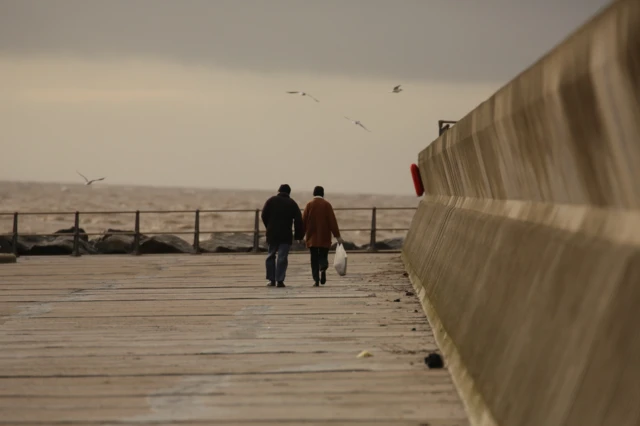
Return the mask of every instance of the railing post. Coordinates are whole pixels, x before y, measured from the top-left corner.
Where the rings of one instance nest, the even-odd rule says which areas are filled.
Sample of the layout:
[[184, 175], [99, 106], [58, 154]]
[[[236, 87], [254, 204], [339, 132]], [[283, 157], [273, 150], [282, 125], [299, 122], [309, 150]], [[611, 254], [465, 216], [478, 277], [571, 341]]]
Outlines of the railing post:
[[140, 255], [140, 211], [136, 209], [135, 216], [134, 237], [134, 241], [133, 254], [136, 255]]
[[19, 256], [18, 249], [18, 216], [19, 216], [18, 212], [14, 212], [13, 223], [13, 229], [12, 242], [12, 246], [13, 254], [17, 257]]
[[196, 254], [200, 254], [199, 237], [200, 239], [200, 211], [198, 208], [195, 212], [194, 236], [193, 246], [195, 253]]
[[79, 217], [80, 213], [77, 211], [75, 212], [74, 225], [73, 250], [72, 255], [72, 256], [76, 257], [80, 256], [79, 247]]
[[255, 213], [254, 224], [253, 245], [253, 252], [256, 253], [259, 251], [259, 235], [260, 229], [259, 231], [260, 217], [260, 210], [256, 209]]
[[372, 207], [371, 225], [370, 236], [370, 242], [369, 251], [372, 252], [378, 251], [376, 249], [376, 240], [377, 218], [377, 211], [376, 207]]

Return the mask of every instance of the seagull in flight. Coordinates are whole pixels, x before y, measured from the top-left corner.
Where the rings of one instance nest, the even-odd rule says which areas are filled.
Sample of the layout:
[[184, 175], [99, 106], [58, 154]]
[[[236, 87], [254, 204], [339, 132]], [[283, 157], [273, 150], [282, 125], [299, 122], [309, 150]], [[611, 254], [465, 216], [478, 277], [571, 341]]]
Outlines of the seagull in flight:
[[370, 132], [372, 132], [364, 126], [359, 120], [354, 120], [350, 118], [345, 116], [346, 119], [350, 121], [354, 124], [361, 127], [367, 131]]
[[100, 178], [91, 180], [88, 179], [78, 171], [76, 170], [77, 173], [84, 178], [86, 182], [85, 185], [90, 185], [94, 182], [99, 181], [101, 181], [105, 179], [105, 177]]
[[286, 93], [293, 94], [298, 94], [302, 96], [307, 96], [316, 101], [316, 102], [320, 102], [318, 100], [308, 93], [299, 91], [289, 91]]
[[400, 85], [398, 85], [394, 87], [392, 91], [389, 92], [392, 93], [398, 93], [402, 91], [403, 89], [399, 88], [402, 86]]

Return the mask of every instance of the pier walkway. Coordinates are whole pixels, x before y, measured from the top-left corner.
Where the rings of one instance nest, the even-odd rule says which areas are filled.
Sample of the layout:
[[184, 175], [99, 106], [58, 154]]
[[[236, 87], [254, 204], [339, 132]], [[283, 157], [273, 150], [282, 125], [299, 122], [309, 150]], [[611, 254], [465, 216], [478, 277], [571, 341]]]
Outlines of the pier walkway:
[[[331, 270], [327, 286], [312, 288], [307, 254], [291, 254], [286, 289], [265, 287], [262, 255], [154, 255], [142, 256], [22, 257], [17, 264], [0, 266], [0, 425], [52, 425], [275, 424], [376, 424], [449, 426], [469, 424], [447, 369], [429, 370], [423, 361], [427, 353], [437, 349], [427, 319], [404, 271], [399, 254], [355, 254], [349, 257], [349, 275], [340, 278]], [[369, 351], [373, 357], [357, 358], [359, 352]]]

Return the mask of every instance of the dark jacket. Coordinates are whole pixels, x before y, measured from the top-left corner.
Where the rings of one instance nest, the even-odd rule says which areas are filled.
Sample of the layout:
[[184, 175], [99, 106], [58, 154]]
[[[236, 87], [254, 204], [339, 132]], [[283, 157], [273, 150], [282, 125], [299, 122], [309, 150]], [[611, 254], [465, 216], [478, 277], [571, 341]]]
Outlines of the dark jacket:
[[300, 240], [304, 238], [304, 229], [301, 212], [298, 204], [285, 193], [281, 193], [268, 199], [265, 204], [262, 210], [261, 217], [266, 229], [266, 235], [267, 243], [271, 245], [280, 244], [293, 244], [292, 223], [295, 228], [295, 239]]

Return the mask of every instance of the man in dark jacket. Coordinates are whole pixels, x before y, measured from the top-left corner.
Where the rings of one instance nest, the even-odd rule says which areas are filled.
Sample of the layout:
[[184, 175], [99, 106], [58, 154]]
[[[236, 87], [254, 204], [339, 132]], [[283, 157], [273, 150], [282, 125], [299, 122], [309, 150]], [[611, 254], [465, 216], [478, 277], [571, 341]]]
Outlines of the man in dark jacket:
[[299, 241], [304, 238], [304, 229], [300, 209], [298, 205], [290, 196], [291, 189], [289, 185], [285, 184], [280, 186], [277, 195], [268, 199], [263, 207], [261, 217], [266, 229], [266, 238], [268, 246], [268, 255], [266, 259], [266, 277], [269, 281], [268, 286], [275, 286], [277, 281], [277, 287], [285, 287], [284, 281], [288, 264], [288, 253], [293, 242], [292, 223], [295, 229], [295, 239]]
[[314, 198], [306, 205], [303, 215], [303, 223], [306, 234], [306, 246], [310, 249], [312, 276], [316, 287], [320, 284], [324, 285], [326, 282], [326, 272], [328, 268], [328, 253], [332, 243], [332, 234], [337, 240], [338, 244], [343, 244], [335, 214], [332, 205], [324, 199], [324, 189], [320, 186], [315, 186], [313, 194]]

